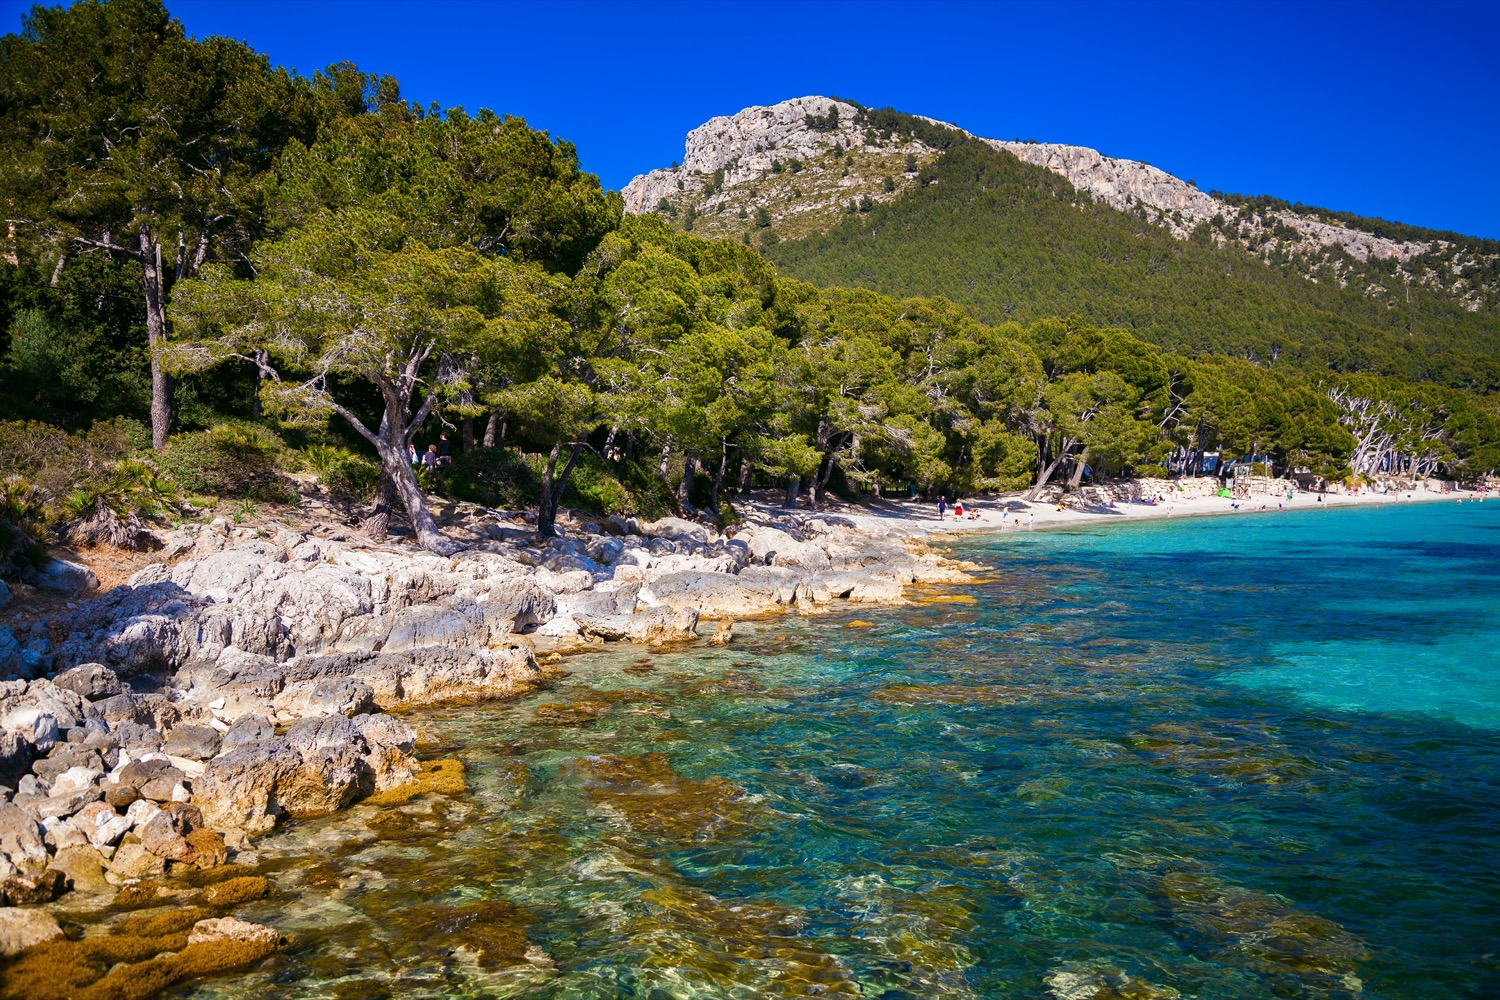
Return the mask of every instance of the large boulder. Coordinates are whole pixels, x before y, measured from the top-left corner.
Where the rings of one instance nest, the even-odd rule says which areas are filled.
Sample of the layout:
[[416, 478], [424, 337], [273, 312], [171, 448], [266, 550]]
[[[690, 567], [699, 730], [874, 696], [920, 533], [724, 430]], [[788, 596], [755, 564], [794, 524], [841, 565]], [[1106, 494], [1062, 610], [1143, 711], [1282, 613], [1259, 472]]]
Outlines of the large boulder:
[[374, 709], [374, 691], [370, 685], [356, 678], [346, 676], [297, 681], [288, 685], [271, 703], [279, 718], [293, 719], [314, 716], [336, 715], [350, 717], [366, 713]]
[[284, 664], [289, 683], [305, 680], [344, 677], [356, 678], [372, 688], [376, 705], [387, 710], [398, 706], [506, 698], [524, 691], [542, 680], [541, 672], [529, 649], [521, 645], [498, 648], [454, 649], [426, 647], [397, 653], [346, 653], [328, 656], [299, 657]]
[[300, 653], [320, 652], [336, 641], [348, 622], [372, 613], [388, 590], [381, 576], [365, 575], [352, 568], [323, 563], [303, 572], [293, 572], [261, 583], [241, 599], [250, 603], [265, 615], [277, 617], [288, 624], [290, 641]]
[[753, 559], [766, 565], [812, 570], [827, 569], [832, 563], [826, 551], [815, 543], [800, 541], [787, 532], [767, 526], [754, 526], [742, 530], [736, 535], [737, 539], [746, 543]]
[[0, 909], [0, 957], [12, 957], [33, 946], [63, 937], [63, 932], [55, 917], [42, 910], [27, 908], [8, 908]]
[[0, 625], [0, 680], [12, 678], [24, 678], [33, 676], [40, 663], [40, 654], [35, 651], [24, 648], [8, 626]]
[[649, 581], [642, 586], [638, 595], [641, 602], [653, 606], [695, 610], [704, 616], [740, 618], [766, 613], [787, 602], [777, 598], [784, 591], [789, 595], [801, 577], [792, 570], [763, 568], [757, 573], [752, 566], [739, 574], [719, 573], [670, 573]]
[[645, 609], [637, 613], [609, 615], [590, 615], [575, 613], [572, 617], [583, 634], [609, 640], [626, 640], [643, 643], [655, 643], [683, 641], [695, 638], [699, 614], [695, 608], [659, 606]]
[[44, 754], [59, 742], [60, 735], [58, 718], [35, 704], [23, 704], [9, 709], [0, 719], [0, 730], [12, 733]]
[[193, 724], [180, 724], [172, 729], [167, 736], [163, 749], [164, 753], [193, 760], [208, 760], [218, 753], [223, 739], [218, 731], [211, 726]]
[[37, 749], [34, 743], [28, 742], [20, 733], [0, 729], [0, 783], [14, 788], [22, 776], [28, 773], [37, 755]]
[[76, 562], [53, 558], [36, 573], [34, 582], [37, 587], [69, 594], [75, 594], [83, 591], [96, 589], [99, 584], [98, 578], [88, 567]]
[[122, 690], [121, 682], [113, 670], [99, 663], [84, 663], [64, 671], [53, 678], [53, 683], [60, 688], [74, 692], [82, 698], [92, 702], [120, 694]]
[[279, 547], [268, 542], [250, 541], [199, 559], [188, 560], [178, 564], [171, 572], [171, 580], [193, 595], [207, 596], [218, 603], [244, 594], [269, 566], [286, 560], [285, 552]]
[[45, 843], [45, 831], [35, 818], [25, 810], [12, 803], [0, 803], [0, 879], [15, 874], [29, 876], [38, 874], [46, 867], [48, 856]]
[[194, 786], [193, 804], [200, 808], [207, 824], [216, 829], [233, 829], [255, 834], [271, 829], [282, 814], [294, 817], [320, 815], [341, 809], [373, 784], [368, 765], [353, 747], [323, 746], [302, 751], [282, 737], [241, 745], [211, 760]]
[[668, 516], [640, 525], [640, 533], [649, 538], [664, 538], [674, 540], [683, 539], [705, 544], [709, 541], [711, 530], [703, 525], [677, 517]]

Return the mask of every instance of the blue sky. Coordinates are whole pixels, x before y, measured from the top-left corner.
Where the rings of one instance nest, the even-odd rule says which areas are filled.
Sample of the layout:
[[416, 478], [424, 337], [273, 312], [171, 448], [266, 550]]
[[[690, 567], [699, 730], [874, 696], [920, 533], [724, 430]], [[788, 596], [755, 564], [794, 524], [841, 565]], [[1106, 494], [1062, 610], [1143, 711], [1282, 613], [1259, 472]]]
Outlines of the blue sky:
[[[680, 159], [686, 132], [711, 117], [796, 96], [829, 94], [949, 120], [981, 135], [1074, 143], [1154, 164], [1205, 188], [1259, 194], [1500, 239], [1500, 3], [713, 3], [255, 2], [251, 0], [167, 0], [191, 34], [235, 36], [305, 74], [343, 58], [398, 78], [408, 99], [507, 112], [577, 144], [584, 166], [617, 188], [636, 173]], [[17, 30], [27, 4], [0, 0], [4, 30]]]

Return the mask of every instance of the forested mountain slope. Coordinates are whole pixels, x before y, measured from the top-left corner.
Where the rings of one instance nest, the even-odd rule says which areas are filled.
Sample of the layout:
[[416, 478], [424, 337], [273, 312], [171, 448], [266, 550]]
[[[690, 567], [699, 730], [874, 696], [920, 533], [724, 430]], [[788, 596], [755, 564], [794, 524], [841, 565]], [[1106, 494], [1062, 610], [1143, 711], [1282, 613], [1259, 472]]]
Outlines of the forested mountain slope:
[[[1076, 148], [979, 140], [951, 126], [891, 111], [871, 111], [846, 102], [808, 98], [713, 121], [691, 134], [683, 166], [638, 177], [625, 191], [627, 211], [655, 210], [681, 228], [758, 242], [786, 273], [823, 285], [851, 284], [899, 295], [945, 295], [988, 322], [1077, 314], [1091, 323], [1122, 327], [1175, 352], [1218, 353], [1315, 370], [1378, 372], [1490, 392], [1500, 388], [1500, 313], [1492, 302], [1500, 245], [1259, 199], [1208, 195], [1158, 170]], [[1075, 189], [1069, 173], [1090, 189]]]

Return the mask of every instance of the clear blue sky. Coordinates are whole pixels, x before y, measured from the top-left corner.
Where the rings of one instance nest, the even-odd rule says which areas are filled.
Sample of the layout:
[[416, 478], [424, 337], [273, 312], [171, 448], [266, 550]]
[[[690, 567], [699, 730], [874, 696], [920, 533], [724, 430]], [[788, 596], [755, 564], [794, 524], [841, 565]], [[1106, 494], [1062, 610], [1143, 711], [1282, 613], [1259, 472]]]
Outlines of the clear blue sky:
[[[952, 121], [980, 135], [1073, 143], [1148, 162], [1206, 188], [1259, 194], [1500, 239], [1500, 3], [717, 3], [253, 2], [249, 0], [167, 0], [192, 35], [223, 34], [243, 40], [305, 74], [341, 59], [396, 77], [409, 100], [514, 114], [577, 145], [584, 165], [611, 187], [681, 157], [685, 133], [712, 116], [807, 94], [835, 95]], [[27, 3], [0, 0], [4, 31], [17, 30]]]

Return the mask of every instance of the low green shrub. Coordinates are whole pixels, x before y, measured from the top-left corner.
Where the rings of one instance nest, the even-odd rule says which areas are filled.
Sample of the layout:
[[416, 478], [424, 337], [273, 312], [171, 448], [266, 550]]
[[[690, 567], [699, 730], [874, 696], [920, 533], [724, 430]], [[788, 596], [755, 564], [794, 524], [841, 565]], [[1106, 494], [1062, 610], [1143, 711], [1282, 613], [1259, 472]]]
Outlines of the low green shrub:
[[291, 504], [298, 500], [296, 487], [282, 473], [282, 469], [295, 467], [296, 460], [273, 431], [261, 426], [247, 423], [224, 423], [204, 432], [177, 435], [158, 459], [162, 469], [188, 492], [228, 499], [242, 499], [258, 502]]
[[372, 497], [378, 483], [380, 471], [377, 463], [341, 449], [327, 449], [338, 453], [334, 456], [320, 455], [315, 459], [320, 465], [311, 465], [318, 473], [318, 482], [331, 493], [359, 502], [364, 502]]
[[47, 561], [47, 521], [44, 494], [21, 477], [11, 476], [0, 481], [0, 577], [13, 580], [28, 570], [41, 568]]
[[45, 506], [54, 507], [72, 492], [93, 480], [107, 475], [118, 461], [133, 451], [149, 446], [149, 431], [137, 421], [117, 419], [98, 423], [84, 431], [70, 434], [55, 426], [35, 421], [0, 421], [0, 477], [20, 476], [40, 492]]
[[495, 508], [508, 509], [534, 508], [539, 501], [542, 463], [534, 464], [513, 448], [477, 448], [455, 456], [452, 465], [438, 473], [444, 480], [447, 492], [453, 497]]

